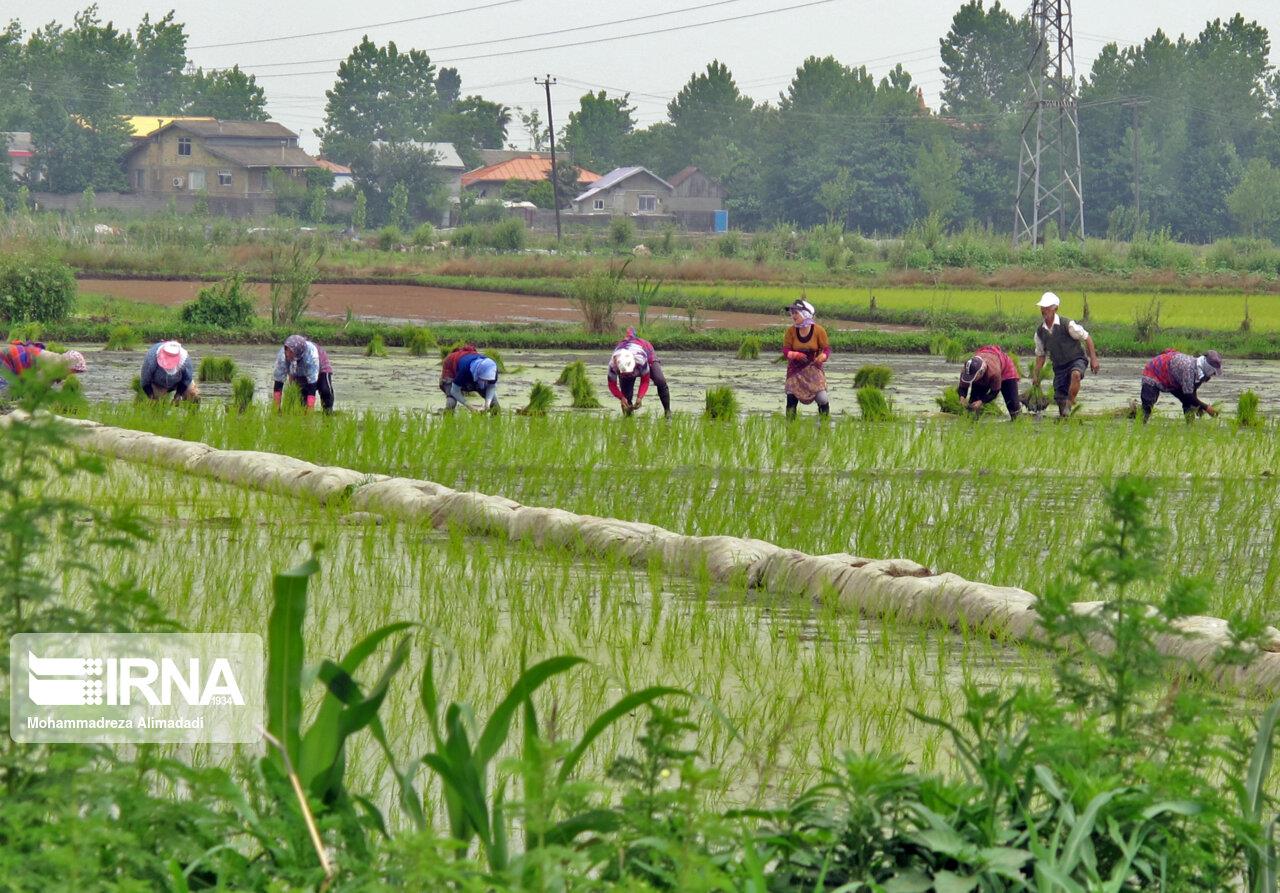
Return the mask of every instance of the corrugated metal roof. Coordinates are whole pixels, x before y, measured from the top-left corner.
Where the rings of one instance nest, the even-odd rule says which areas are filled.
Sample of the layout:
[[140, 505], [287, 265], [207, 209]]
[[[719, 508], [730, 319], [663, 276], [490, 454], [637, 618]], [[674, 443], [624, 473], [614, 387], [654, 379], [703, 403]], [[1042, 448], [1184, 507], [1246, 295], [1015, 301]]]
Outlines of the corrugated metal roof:
[[225, 145], [214, 141], [205, 144], [204, 148], [211, 154], [233, 162], [247, 168], [313, 168], [318, 166], [317, 162], [302, 150], [294, 146], [275, 145], [257, 146]]
[[646, 173], [670, 189], [672, 185], [645, 168], [638, 166], [617, 168], [595, 181], [591, 188], [574, 198], [575, 202], [584, 200], [600, 192], [608, 189], [639, 173]]
[[[464, 186], [479, 182], [505, 182], [509, 180], [541, 181], [548, 179], [551, 169], [551, 162], [549, 157], [532, 154], [524, 157], [512, 159], [473, 170], [464, 174], [461, 181]], [[599, 175], [578, 166], [578, 183], [595, 183], [600, 179]]]

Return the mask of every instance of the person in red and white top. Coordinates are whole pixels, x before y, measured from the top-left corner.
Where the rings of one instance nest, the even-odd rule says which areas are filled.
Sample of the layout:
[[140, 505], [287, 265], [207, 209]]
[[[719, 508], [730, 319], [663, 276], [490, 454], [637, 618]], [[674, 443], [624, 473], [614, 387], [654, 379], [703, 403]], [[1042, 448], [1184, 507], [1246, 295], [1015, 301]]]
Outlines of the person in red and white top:
[[637, 336], [633, 328], [629, 328], [624, 339], [617, 344], [611, 356], [607, 371], [609, 392], [621, 402], [624, 415], [629, 415], [640, 407], [651, 382], [655, 385], [666, 416], [671, 414], [669, 388], [660, 362], [651, 343]]
[[1011, 358], [999, 346], [989, 345], [979, 348], [965, 364], [960, 374], [960, 381], [957, 391], [960, 397], [967, 401], [968, 408], [975, 413], [979, 412], [999, 394], [1003, 399], [1011, 419], [1016, 419], [1022, 409], [1018, 390], [1019, 374]]

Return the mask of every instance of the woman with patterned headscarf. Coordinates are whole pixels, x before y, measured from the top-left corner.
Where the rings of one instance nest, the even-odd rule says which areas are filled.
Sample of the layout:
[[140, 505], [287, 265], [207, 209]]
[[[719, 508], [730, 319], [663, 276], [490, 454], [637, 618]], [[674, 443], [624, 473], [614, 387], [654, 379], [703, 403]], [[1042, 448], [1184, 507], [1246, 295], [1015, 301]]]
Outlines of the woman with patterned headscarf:
[[290, 380], [298, 384], [307, 410], [313, 409], [318, 395], [325, 413], [333, 412], [334, 396], [332, 385], [332, 369], [326, 351], [298, 333], [287, 337], [275, 361], [273, 402], [280, 407], [285, 382]]
[[788, 418], [795, 418], [798, 403], [817, 403], [819, 415], [829, 415], [829, 400], [824, 368], [831, 353], [828, 336], [823, 326], [814, 323], [815, 309], [807, 300], [798, 299], [786, 308], [794, 324], [787, 329], [784, 336], [783, 355], [788, 361], [786, 376], [786, 413]]

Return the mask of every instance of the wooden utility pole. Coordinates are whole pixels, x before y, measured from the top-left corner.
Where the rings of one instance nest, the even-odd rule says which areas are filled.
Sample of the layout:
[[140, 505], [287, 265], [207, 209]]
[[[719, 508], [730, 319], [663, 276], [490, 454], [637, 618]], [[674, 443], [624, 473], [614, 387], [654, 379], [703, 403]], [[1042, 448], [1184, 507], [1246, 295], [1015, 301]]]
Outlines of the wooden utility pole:
[[557, 81], [547, 73], [544, 80], [540, 81], [535, 78], [534, 83], [544, 86], [546, 93], [547, 111], [551, 161], [551, 177], [553, 189], [553, 201], [556, 225], [557, 243], [561, 240], [561, 228], [558, 173], [550, 88]]

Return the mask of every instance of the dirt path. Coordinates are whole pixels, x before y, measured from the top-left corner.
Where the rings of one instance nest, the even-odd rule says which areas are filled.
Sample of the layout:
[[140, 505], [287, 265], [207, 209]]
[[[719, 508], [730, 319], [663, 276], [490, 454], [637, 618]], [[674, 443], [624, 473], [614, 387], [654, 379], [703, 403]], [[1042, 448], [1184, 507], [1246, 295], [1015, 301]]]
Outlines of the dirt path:
[[[577, 322], [582, 318], [578, 310], [565, 298], [396, 284], [320, 284], [316, 285], [311, 311], [321, 316], [343, 319], [349, 307], [356, 317], [398, 321], [477, 323]], [[170, 306], [188, 303], [207, 282], [85, 278], [79, 281], [80, 291]], [[712, 328], [754, 329], [786, 324], [781, 306], [777, 314], [713, 311], [703, 311], [697, 315], [702, 325]], [[688, 317], [683, 309], [655, 306], [649, 308], [648, 319], [684, 322]], [[864, 324], [847, 321], [826, 321], [827, 328], [842, 331], [870, 328]], [[634, 322], [638, 317], [636, 305], [627, 305], [616, 315], [622, 323]], [[907, 331], [915, 327], [879, 325], [880, 329]], [[265, 286], [256, 287], [265, 308]]]

